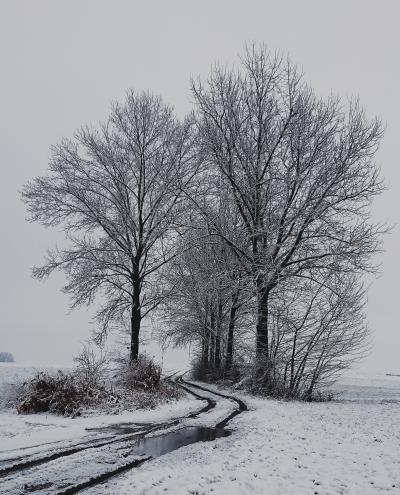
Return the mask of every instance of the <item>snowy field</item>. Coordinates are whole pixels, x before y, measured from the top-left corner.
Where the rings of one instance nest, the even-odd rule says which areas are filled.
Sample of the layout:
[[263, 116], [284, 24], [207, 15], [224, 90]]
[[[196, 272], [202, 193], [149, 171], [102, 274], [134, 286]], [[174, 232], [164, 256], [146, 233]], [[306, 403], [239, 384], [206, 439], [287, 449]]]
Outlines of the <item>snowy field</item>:
[[[35, 452], [41, 446], [45, 447], [47, 442], [68, 442], [77, 438], [90, 437], [89, 429], [102, 427], [119, 423], [155, 423], [172, 420], [194, 410], [200, 409], [202, 404], [192, 396], [188, 396], [176, 402], [166, 403], [152, 410], [127, 411], [119, 414], [71, 418], [67, 418], [51, 414], [34, 414], [18, 415], [15, 410], [3, 408], [0, 412], [0, 460], [8, 456], [11, 450], [35, 446]], [[29, 379], [38, 371], [43, 368], [0, 363], [0, 394], [9, 394], [14, 384], [20, 381]], [[45, 369], [51, 371], [57, 371], [55, 367]]]
[[[149, 495], [165, 493], [193, 495], [214, 494], [313, 495], [334, 494], [363, 495], [382, 493], [400, 494], [400, 377], [383, 375], [369, 376], [359, 374], [347, 377], [336, 388], [340, 393], [336, 401], [324, 403], [303, 403], [261, 399], [239, 394], [249, 407], [249, 411], [238, 416], [229, 423], [234, 435], [211, 442], [194, 444], [172, 452], [86, 491], [89, 494], [122, 494]], [[122, 421], [157, 422], [180, 416], [199, 407], [199, 401], [189, 398], [176, 403], [163, 405], [152, 411], [140, 411], [113, 416], [70, 419], [47, 415], [33, 415], [19, 416], [10, 410], [0, 413], [0, 459], [12, 449], [58, 440], [65, 441], [88, 434], [85, 428]], [[13, 376], [29, 375], [29, 369], [19, 370], [17, 366], [1, 365], [0, 380], [7, 381]], [[205, 416], [204, 423], [208, 425], [213, 418]]]
[[91, 495], [112, 493], [146, 495], [171, 493], [199, 495], [208, 494], [317, 495], [332, 494], [365, 495], [381, 493], [400, 494], [400, 377], [375, 376], [375, 378], [358, 375], [352, 379], [348, 377], [336, 388], [342, 391], [341, 400], [327, 403], [304, 403], [257, 399], [242, 395], [251, 410], [235, 418], [229, 426], [236, 431], [232, 436], [207, 443], [195, 444], [168, 454], [101, 486], [88, 491]]

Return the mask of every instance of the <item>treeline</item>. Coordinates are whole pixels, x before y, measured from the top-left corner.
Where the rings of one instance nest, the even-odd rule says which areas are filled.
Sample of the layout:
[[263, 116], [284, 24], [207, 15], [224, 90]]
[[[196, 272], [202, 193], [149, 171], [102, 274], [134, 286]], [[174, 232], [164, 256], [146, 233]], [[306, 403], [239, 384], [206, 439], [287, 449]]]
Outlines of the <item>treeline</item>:
[[34, 269], [34, 275], [42, 279], [58, 268], [68, 275], [64, 291], [71, 295], [74, 307], [91, 303], [99, 296], [97, 340], [102, 340], [110, 329], [129, 320], [131, 340], [130, 354], [132, 362], [138, 359], [141, 321], [155, 311], [159, 312], [161, 337], [176, 344], [195, 343], [199, 357], [198, 367], [212, 376], [236, 376], [244, 371], [254, 385], [276, 395], [311, 397], [316, 387], [332, 378], [366, 350], [368, 330], [364, 315], [365, 293], [362, 281], [364, 273], [376, 270], [371, 257], [378, 251], [384, 226], [373, 224], [370, 218], [370, 201], [384, 189], [374, 159], [383, 130], [378, 119], [368, 119], [357, 99], [346, 105], [334, 95], [322, 100], [315, 94], [291, 61], [262, 47], [249, 46], [236, 69], [214, 66], [207, 81], [192, 80], [193, 109], [182, 122], [158, 95], [129, 91], [123, 104], [115, 103], [108, 121], [98, 128], [84, 127], [71, 139], [54, 146], [48, 174], [27, 184], [22, 192], [32, 219], [51, 226], [63, 225], [68, 243], [65, 248], [50, 251], [44, 265]]
[[12, 354], [9, 352], [0, 352], [0, 362], [14, 362], [14, 358]]

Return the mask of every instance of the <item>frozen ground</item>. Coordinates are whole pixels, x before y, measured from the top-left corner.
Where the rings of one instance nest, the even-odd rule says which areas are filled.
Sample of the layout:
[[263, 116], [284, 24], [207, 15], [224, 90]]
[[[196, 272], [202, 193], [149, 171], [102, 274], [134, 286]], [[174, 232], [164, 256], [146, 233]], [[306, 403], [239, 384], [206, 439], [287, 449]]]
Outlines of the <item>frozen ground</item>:
[[[3, 408], [0, 412], [0, 460], [7, 458], [12, 450], [35, 446], [35, 452], [43, 445], [44, 449], [48, 442], [68, 442], [76, 438], [91, 437], [90, 429], [121, 423], [156, 423], [164, 421], [168, 421], [186, 414], [201, 407], [201, 403], [191, 396], [187, 396], [181, 400], [163, 404], [152, 410], [140, 410], [111, 415], [103, 415], [84, 417], [79, 417], [74, 419], [48, 414], [36, 414], [18, 415], [15, 410]], [[15, 383], [31, 378], [35, 373], [43, 368], [0, 363], [0, 396], [5, 393], [9, 394]], [[45, 368], [50, 371], [58, 368]]]
[[146, 495], [165, 494], [240, 494], [285, 495], [332, 494], [365, 495], [381, 493], [400, 494], [400, 378], [381, 375], [374, 378], [359, 374], [352, 380], [349, 376], [336, 388], [343, 392], [340, 401], [325, 403], [302, 403], [260, 399], [242, 396], [251, 410], [234, 419], [229, 427], [235, 430], [232, 436], [211, 442], [191, 445], [168, 454], [87, 492], [92, 495], [109, 493]]
[[[400, 494], [400, 377], [380, 375], [367, 376], [360, 373], [346, 378], [335, 388], [340, 392], [338, 401], [324, 403], [300, 403], [261, 399], [239, 394], [251, 409], [233, 419], [229, 426], [234, 432], [230, 437], [190, 445], [165, 455], [85, 491], [89, 494], [117, 494], [154, 495], [164, 493], [192, 495], [214, 494], [313, 495], [333, 494], [364, 495], [381, 493]], [[164, 420], [200, 407], [193, 398], [151, 411], [128, 413], [130, 417], [113, 416], [94, 418], [79, 418], [72, 420], [50, 416], [19, 416], [8, 413], [0, 415], [0, 424], [6, 426], [0, 432], [0, 450], [3, 456], [9, 455], [8, 449], [37, 442], [54, 441], [56, 435], [64, 440], [82, 435], [88, 425], [123, 421], [148, 422]], [[221, 412], [213, 411], [195, 420], [195, 424], [211, 424], [217, 421]], [[222, 412], [233, 406], [221, 401]]]

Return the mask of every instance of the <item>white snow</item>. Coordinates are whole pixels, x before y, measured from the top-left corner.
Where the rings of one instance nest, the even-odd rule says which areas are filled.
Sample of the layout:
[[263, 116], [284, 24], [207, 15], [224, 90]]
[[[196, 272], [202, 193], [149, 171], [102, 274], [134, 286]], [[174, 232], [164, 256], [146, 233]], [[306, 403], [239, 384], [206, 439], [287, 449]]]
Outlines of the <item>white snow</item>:
[[[109, 415], [92, 415], [88, 417], [67, 418], [51, 414], [29, 414], [19, 415], [15, 410], [9, 409], [0, 411], [0, 461], [12, 456], [12, 451], [23, 448], [26, 454], [50, 448], [48, 443], [67, 442], [76, 439], [88, 438], [93, 436], [88, 429], [101, 427], [114, 424], [125, 423], [156, 423], [173, 420], [201, 408], [205, 404], [188, 395], [178, 401], [174, 401], [162, 404], [155, 409], [145, 410], [126, 411], [119, 414]], [[5, 364], [1, 363], [0, 368], [0, 393], [14, 383], [31, 378], [36, 372], [43, 368]]]
[[116, 478], [104, 485], [99, 485], [87, 492], [93, 495], [110, 493], [146, 495], [165, 494], [202, 494], [323, 495], [332, 494], [365, 495], [381, 493], [400, 494], [400, 378], [381, 375], [373, 380], [367, 377], [356, 377], [352, 385], [350, 377], [337, 386], [348, 400], [322, 403], [305, 403], [270, 400], [241, 395], [251, 410], [236, 417], [229, 426], [235, 431], [232, 436], [205, 443], [191, 445], [170, 453]]
[[[368, 376], [360, 374], [344, 378], [334, 389], [341, 393], [336, 401], [321, 403], [302, 403], [258, 398], [237, 392], [247, 404], [250, 410], [234, 418], [229, 425], [233, 435], [210, 442], [203, 442], [184, 447], [149, 462], [87, 490], [88, 494], [118, 494], [153, 495], [169, 493], [179, 495], [231, 494], [296, 495], [370, 495], [380, 493], [400, 494], [400, 377], [383, 375]], [[46, 442], [62, 441], [64, 447], [70, 441], [90, 435], [86, 428], [122, 422], [162, 422], [200, 408], [202, 404], [189, 398], [175, 403], [163, 405], [152, 411], [138, 411], [117, 415], [70, 419], [47, 415], [33, 415], [19, 416], [9, 411], [0, 414], [0, 460], [12, 457], [12, 449], [31, 446], [25, 453], [33, 453], [49, 447]], [[185, 420], [184, 425], [213, 425], [232, 410], [232, 401], [220, 400], [217, 408], [193, 420]], [[107, 463], [113, 462], [114, 452], [106, 447], [104, 455]], [[73, 462], [73, 457], [56, 462]], [[208, 394], [196, 390], [201, 396]]]

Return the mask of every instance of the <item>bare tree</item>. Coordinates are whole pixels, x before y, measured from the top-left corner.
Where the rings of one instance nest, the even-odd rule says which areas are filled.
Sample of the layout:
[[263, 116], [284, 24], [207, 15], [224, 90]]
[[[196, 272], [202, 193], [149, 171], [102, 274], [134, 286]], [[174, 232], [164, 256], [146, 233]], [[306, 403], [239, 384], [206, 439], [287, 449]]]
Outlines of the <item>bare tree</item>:
[[[253, 45], [247, 48], [238, 70], [215, 67], [206, 83], [192, 82], [195, 112], [181, 124], [158, 96], [129, 92], [124, 105], [114, 104], [109, 120], [97, 129], [83, 127], [72, 140], [64, 140], [53, 148], [48, 176], [36, 178], [22, 190], [32, 220], [48, 226], [63, 225], [69, 247], [49, 251], [45, 264], [33, 272], [40, 279], [57, 269], [65, 272], [68, 280], [63, 290], [72, 296], [72, 307], [92, 303], [98, 295], [103, 302], [96, 315], [101, 326], [97, 337], [102, 338], [113, 324], [130, 319], [131, 361], [138, 358], [141, 321], [162, 303], [169, 327], [168, 340], [197, 342], [204, 362], [217, 369], [231, 369], [237, 342], [246, 347], [249, 320], [255, 322], [256, 375], [274, 392], [281, 388], [286, 395], [311, 396], [315, 387], [333, 376], [364, 350], [369, 334], [364, 315], [365, 292], [362, 282], [365, 272], [375, 272], [373, 256], [380, 248], [381, 235], [387, 228], [370, 220], [370, 203], [384, 188], [374, 157], [383, 133], [379, 119], [368, 119], [357, 98], [346, 104], [333, 95], [323, 100], [316, 96], [294, 64], [278, 54]], [[252, 360], [253, 348], [247, 351]]]
[[14, 358], [12, 354], [9, 352], [0, 352], [0, 362], [14, 362]]
[[[248, 310], [248, 291], [245, 290], [246, 280], [242, 278], [236, 258], [230, 249], [219, 236], [215, 235], [211, 227], [203, 224], [202, 229], [198, 224], [181, 239], [183, 254], [169, 265], [167, 278], [171, 287], [170, 295], [164, 306], [164, 321], [168, 324], [169, 330], [163, 333], [164, 338], [178, 345], [195, 344], [202, 370], [218, 374], [227, 374], [232, 367], [235, 344], [240, 338], [240, 325], [244, 310]], [[224, 217], [220, 212], [219, 221]]]
[[214, 68], [206, 84], [195, 80], [192, 85], [203, 158], [211, 171], [219, 170], [246, 235], [239, 244], [227, 231], [220, 230], [220, 235], [235, 252], [244, 269], [253, 280], [258, 303], [256, 333], [257, 354], [268, 369], [271, 356], [271, 296], [290, 279], [315, 281], [316, 287], [322, 284], [327, 273], [359, 275], [374, 268], [370, 258], [379, 248], [383, 227], [370, 222], [370, 206], [372, 199], [382, 191], [383, 187], [374, 158], [383, 131], [378, 119], [368, 120], [357, 99], [346, 106], [334, 95], [323, 101], [302, 81], [302, 76], [293, 64], [278, 54], [271, 54], [263, 47], [252, 46], [247, 49], [239, 70], [228, 70], [218, 67]]
[[71, 140], [65, 139], [53, 147], [48, 175], [33, 180], [24, 187], [22, 195], [28, 206], [31, 221], [37, 221], [46, 226], [62, 225], [70, 245], [66, 248], [49, 251], [45, 264], [33, 271], [35, 277], [44, 278], [56, 269], [64, 271], [68, 281], [63, 290], [72, 296], [72, 307], [92, 303], [97, 295], [101, 295], [103, 303], [96, 314], [101, 326], [100, 336], [104, 334], [113, 322], [119, 321], [129, 315], [131, 340], [130, 353], [132, 361], [138, 358], [141, 321], [160, 304], [163, 297], [162, 286], [155, 278], [160, 269], [177, 255], [175, 247], [175, 230], [181, 223], [185, 200], [182, 191], [186, 191], [197, 171], [193, 169], [192, 150], [193, 136], [191, 118], [181, 123], [176, 119], [171, 108], [163, 103], [160, 97], [146, 93], [138, 94], [128, 91], [124, 104], [114, 104], [109, 119], [97, 129], [90, 127], [81, 128]]
[[366, 292], [357, 276], [352, 273], [337, 273], [333, 271], [327, 271], [323, 283], [317, 283], [309, 279], [298, 280], [289, 279], [274, 291], [270, 299], [270, 343], [269, 366], [264, 368], [264, 376], [258, 376], [258, 381], [262, 383], [264, 378], [266, 387], [273, 393], [278, 393], [288, 396], [301, 396], [309, 399], [317, 386], [326, 385], [353, 363], [355, 359], [363, 356], [369, 345], [369, 330], [365, 320], [364, 308], [366, 299]]

